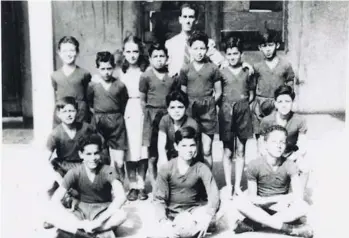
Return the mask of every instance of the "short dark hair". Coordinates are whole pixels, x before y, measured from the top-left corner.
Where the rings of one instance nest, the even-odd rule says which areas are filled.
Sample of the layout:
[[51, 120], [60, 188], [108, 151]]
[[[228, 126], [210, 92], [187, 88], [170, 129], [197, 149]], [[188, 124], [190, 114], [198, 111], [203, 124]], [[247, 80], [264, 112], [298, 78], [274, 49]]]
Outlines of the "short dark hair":
[[151, 44], [148, 50], [149, 57], [151, 57], [153, 52], [156, 50], [158, 51], [162, 51], [160, 50], [164, 51], [165, 54], [168, 58], [168, 53], [167, 49], [164, 44], [156, 43], [152, 43], [154, 44]]
[[188, 108], [189, 102], [188, 95], [182, 91], [181, 90], [177, 90], [170, 92], [166, 97], [166, 104], [168, 108], [170, 104], [173, 101], [178, 101], [182, 103], [187, 108]]
[[77, 53], [78, 51], [79, 53], [79, 43], [75, 37], [71, 36], [65, 36], [61, 38], [58, 43], [58, 50], [62, 49], [61, 48], [61, 45], [65, 43], [70, 43], [74, 45]]
[[226, 52], [228, 50], [226, 49], [237, 48], [241, 54], [243, 51], [243, 44], [240, 38], [236, 37], [230, 37], [224, 41], [222, 45], [223, 50]]
[[204, 42], [204, 43], [206, 47], [208, 46], [208, 42], [209, 38], [208, 38], [207, 34], [201, 31], [194, 31], [190, 36], [188, 42], [190, 46], [196, 41], [200, 41]]
[[284, 132], [286, 137], [288, 136], [288, 132], [287, 132], [286, 128], [282, 127], [284, 126], [276, 125], [272, 125], [268, 127], [263, 131], [262, 132], [263, 137], [264, 135], [264, 140], [267, 140], [270, 134], [275, 131], [279, 131]]
[[180, 16], [182, 15], [182, 11], [184, 8], [188, 8], [194, 10], [195, 14], [194, 12], [194, 15], [197, 20], [199, 13], [199, 9], [197, 5], [193, 3], [183, 3], [185, 4], [181, 5], [180, 10]]
[[177, 144], [184, 139], [193, 139], [197, 142], [198, 141], [197, 134], [196, 130], [192, 127], [188, 126], [181, 128], [175, 132], [175, 143]]
[[99, 68], [101, 62], [107, 63], [109, 62], [113, 68], [117, 65], [116, 64], [114, 55], [107, 51], [101, 51], [103, 52], [99, 52], [96, 54], [96, 58], [95, 63], [96, 61], [96, 67]]
[[102, 148], [102, 137], [95, 133], [88, 133], [86, 134], [78, 140], [78, 147], [81, 152], [83, 152], [85, 147], [85, 146], [93, 144], [97, 145], [100, 151]]
[[281, 42], [279, 34], [277, 31], [269, 29], [267, 29], [267, 30], [259, 32], [259, 45], [263, 45], [269, 43], [279, 43]]
[[275, 90], [274, 95], [274, 99], [277, 100], [277, 98], [281, 95], [289, 95], [293, 101], [295, 97], [295, 95], [294, 91], [291, 86], [286, 85], [282, 85], [280, 86]]
[[66, 105], [70, 105], [75, 106], [73, 107], [77, 110], [78, 109], [78, 105], [74, 97], [64, 97], [62, 98], [58, 100], [57, 100], [56, 104], [56, 108], [58, 111], [65, 107]]

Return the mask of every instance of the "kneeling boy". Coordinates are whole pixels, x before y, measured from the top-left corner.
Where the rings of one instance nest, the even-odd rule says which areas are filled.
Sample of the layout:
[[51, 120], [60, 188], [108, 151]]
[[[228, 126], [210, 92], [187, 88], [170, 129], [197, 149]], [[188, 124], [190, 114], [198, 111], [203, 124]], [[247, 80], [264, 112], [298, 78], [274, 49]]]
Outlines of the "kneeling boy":
[[159, 153], [158, 168], [159, 168], [168, 161], [173, 158], [177, 158], [177, 152], [174, 147], [175, 132], [184, 127], [189, 126], [193, 127], [196, 131], [198, 140], [200, 137], [200, 132], [198, 123], [192, 118], [186, 115], [186, 110], [188, 107], [189, 102], [188, 97], [185, 93], [180, 90], [176, 90], [168, 94], [166, 97], [167, 110], [168, 114], [164, 116], [161, 120], [159, 125], [158, 146], [158, 155]]
[[[258, 226], [263, 225], [283, 232], [289, 235], [305, 237], [313, 237], [313, 230], [306, 224], [297, 225], [293, 224], [298, 221], [307, 214], [308, 206], [303, 199], [302, 190], [295, 163], [282, 157], [286, 146], [287, 130], [279, 125], [275, 125], [268, 128], [264, 133], [264, 138], [266, 153], [260, 158], [251, 162], [248, 166], [247, 172], [248, 188], [248, 195], [241, 195], [236, 198], [236, 206], [239, 212], [247, 218], [236, 223], [235, 233], [239, 233], [249, 231], [254, 231]], [[292, 188], [292, 193], [288, 193], [290, 184]]]
[[[65, 176], [61, 187], [57, 190], [52, 199], [53, 210], [49, 216], [49, 222], [59, 229], [59, 232], [65, 234], [75, 234], [75, 237], [95, 237], [99, 233], [103, 233], [110, 230], [108, 237], [114, 237], [111, 230], [122, 224], [126, 218], [125, 212], [120, 209], [126, 200], [126, 196], [118, 176], [113, 169], [109, 166], [101, 164], [100, 156], [100, 152], [102, 145], [101, 137], [95, 134], [85, 136], [80, 142], [80, 149], [79, 154], [83, 161], [82, 165], [69, 171]], [[64, 208], [60, 202], [64, 197], [67, 191], [72, 188], [79, 192], [80, 197], [75, 207], [72, 212]]]
[[[164, 231], [166, 234], [156, 235], [156, 237], [190, 237], [198, 234], [198, 237], [203, 237], [205, 234], [218, 209], [220, 201], [218, 188], [210, 170], [204, 163], [193, 160], [197, 152], [197, 144], [196, 131], [191, 127], [185, 127], [178, 130], [175, 134], [175, 147], [178, 152], [178, 157], [171, 160], [159, 170], [159, 174], [157, 178], [154, 194], [155, 215], [157, 216], [156, 225], [161, 227], [160, 231]], [[201, 196], [202, 192], [202, 183], [204, 186], [207, 194], [208, 202], [205, 202]]]

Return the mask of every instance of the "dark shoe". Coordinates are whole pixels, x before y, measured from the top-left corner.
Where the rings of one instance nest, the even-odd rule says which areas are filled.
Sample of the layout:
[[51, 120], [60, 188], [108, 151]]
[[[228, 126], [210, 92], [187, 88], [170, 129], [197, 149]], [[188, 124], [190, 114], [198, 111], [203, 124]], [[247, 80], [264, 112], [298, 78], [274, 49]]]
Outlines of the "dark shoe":
[[134, 201], [138, 199], [138, 197], [139, 191], [136, 189], [131, 189], [128, 194], [127, 197], [128, 200], [130, 201]]
[[50, 223], [46, 222], [44, 222], [43, 225], [44, 229], [50, 229], [54, 227], [54, 225]]
[[295, 228], [294, 227], [290, 233], [290, 235], [295, 236], [297, 236], [307, 238], [312, 238], [313, 236], [313, 229], [308, 225], [303, 225], [299, 226]]
[[253, 232], [254, 230], [254, 229], [251, 225], [246, 223], [243, 219], [243, 221], [238, 220], [236, 223], [236, 226], [234, 230], [235, 234], [238, 234], [246, 232]]
[[144, 189], [140, 189], [138, 195], [138, 199], [141, 200], [147, 200], [148, 198], [148, 196], [145, 190]]
[[57, 236], [54, 238], [73, 238], [75, 237], [74, 234], [61, 230], [62, 229], [57, 229]]
[[98, 237], [94, 235], [86, 232], [84, 230], [78, 229], [77, 232], [76, 232], [74, 237], [79, 238], [96, 238]]
[[59, 184], [55, 181], [50, 189], [47, 191], [49, 198], [53, 198], [52, 197], [55, 192], [59, 187]]

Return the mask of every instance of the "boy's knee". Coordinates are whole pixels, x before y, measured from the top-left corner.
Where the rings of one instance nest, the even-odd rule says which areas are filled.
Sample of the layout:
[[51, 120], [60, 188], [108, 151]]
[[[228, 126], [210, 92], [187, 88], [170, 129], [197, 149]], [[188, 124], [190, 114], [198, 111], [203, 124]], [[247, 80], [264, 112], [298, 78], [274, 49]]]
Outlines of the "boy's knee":
[[111, 218], [112, 220], [112, 224], [113, 222], [115, 226], [118, 226], [123, 223], [127, 220], [127, 214], [124, 210], [120, 209], [116, 210], [114, 214]]

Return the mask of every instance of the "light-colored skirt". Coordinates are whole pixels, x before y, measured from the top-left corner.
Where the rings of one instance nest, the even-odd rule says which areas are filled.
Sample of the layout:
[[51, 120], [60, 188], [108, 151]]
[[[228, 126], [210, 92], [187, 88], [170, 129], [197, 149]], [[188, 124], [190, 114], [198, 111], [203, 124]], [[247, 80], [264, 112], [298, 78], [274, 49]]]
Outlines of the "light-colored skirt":
[[136, 162], [141, 159], [142, 143], [143, 121], [143, 115], [141, 106], [141, 102], [139, 98], [129, 98], [126, 108], [125, 113], [125, 122], [127, 131], [128, 145], [128, 151], [126, 151], [126, 161]]

